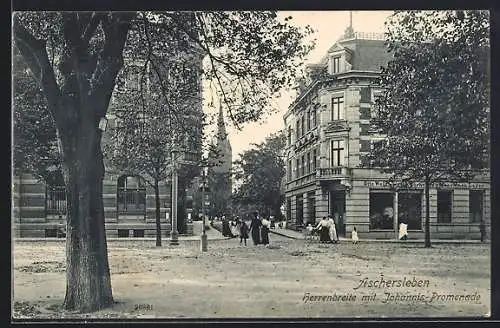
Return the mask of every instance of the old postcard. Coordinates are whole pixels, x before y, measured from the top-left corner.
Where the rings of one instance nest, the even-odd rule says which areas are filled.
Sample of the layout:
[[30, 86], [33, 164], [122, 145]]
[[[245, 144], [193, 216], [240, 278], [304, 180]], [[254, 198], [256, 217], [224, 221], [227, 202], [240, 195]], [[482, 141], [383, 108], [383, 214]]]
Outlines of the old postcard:
[[13, 119], [12, 202], [12, 320], [48, 319], [227, 319], [354, 318], [489, 317], [491, 312], [490, 288], [491, 194], [489, 155], [490, 34], [488, 10], [442, 11], [159, 11], [117, 12], [19, 11], [12, 14]]

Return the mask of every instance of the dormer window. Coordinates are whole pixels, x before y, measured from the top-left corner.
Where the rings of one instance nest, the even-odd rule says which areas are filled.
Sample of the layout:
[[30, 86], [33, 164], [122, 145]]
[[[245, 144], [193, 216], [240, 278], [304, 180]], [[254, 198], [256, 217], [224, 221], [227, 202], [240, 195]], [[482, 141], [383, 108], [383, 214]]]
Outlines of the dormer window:
[[335, 74], [340, 72], [340, 56], [337, 56], [332, 58], [332, 73]]
[[352, 66], [350, 62], [353, 53], [350, 49], [339, 44], [334, 44], [336, 45], [332, 46], [328, 52], [328, 73], [332, 75], [348, 71], [352, 69]]

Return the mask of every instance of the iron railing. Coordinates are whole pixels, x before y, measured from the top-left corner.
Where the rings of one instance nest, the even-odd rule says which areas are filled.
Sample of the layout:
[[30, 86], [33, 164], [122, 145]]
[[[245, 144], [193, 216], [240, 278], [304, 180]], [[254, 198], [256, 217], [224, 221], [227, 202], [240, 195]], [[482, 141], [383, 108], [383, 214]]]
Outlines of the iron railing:
[[66, 190], [65, 186], [47, 186], [46, 191], [46, 213], [49, 215], [65, 215], [67, 212], [67, 205]]
[[117, 199], [118, 207], [118, 214], [144, 214], [146, 211], [146, 188], [130, 189], [122, 188], [118, 188], [118, 201]]

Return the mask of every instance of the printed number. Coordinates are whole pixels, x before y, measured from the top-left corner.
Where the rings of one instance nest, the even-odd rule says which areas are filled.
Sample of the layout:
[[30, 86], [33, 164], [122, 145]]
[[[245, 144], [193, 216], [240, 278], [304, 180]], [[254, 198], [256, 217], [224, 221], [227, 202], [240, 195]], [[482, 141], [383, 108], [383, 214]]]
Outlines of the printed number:
[[135, 304], [134, 307], [135, 310], [153, 310], [153, 305], [151, 304]]

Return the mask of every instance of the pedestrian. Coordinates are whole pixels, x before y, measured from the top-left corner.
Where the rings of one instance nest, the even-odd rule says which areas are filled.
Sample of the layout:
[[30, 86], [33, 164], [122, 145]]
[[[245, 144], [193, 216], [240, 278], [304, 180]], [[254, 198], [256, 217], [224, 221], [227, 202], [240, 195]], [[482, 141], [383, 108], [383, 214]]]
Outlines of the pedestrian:
[[237, 237], [239, 235], [239, 231], [238, 224], [239, 219], [240, 218], [236, 217], [236, 220], [231, 221], [231, 225], [230, 223], [231, 228], [231, 232], [233, 236], [233, 237]]
[[228, 220], [225, 216], [222, 216], [222, 233], [224, 237], [229, 237], [233, 238], [234, 237], [231, 230], [230, 224]]
[[254, 245], [256, 245], [260, 244], [260, 232], [261, 222], [258, 216], [258, 213], [256, 212], [253, 213], [254, 216], [251, 222], [250, 227], [252, 238]]
[[270, 221], [264, 218], [263, 217], [261, 224], [262, 222], [261, 231], [261, 243], [265, 245], [268, 245], [269, 243], [269, 235], [270, 225]]
[[353, 229], [351, 233], [351, 237], [353, 244], [357, 244], [359, 240], [358, 235], [356, 228], [357, 227], [353, 227]]
[[329, 222], [325, 216], [320, 220], [316, 228], [320, 233], [320, 243], [325, 243], [329, 241]]
[[245, 247], [247, 244], [248, 233], [249, 229], [248, 226], [244, 220], [240, 220], [238, 224], [239, 224], [239, 228], [240, 244], [241, 244], [243, 240], [244, 242]]
[[334, 242], [337, 243], [338, 241], [338, 237], [336, 229], [336, 225], [334, 219], [329, 215], [328, 219], [329, 225], [328, 223], [329, 229], [329, 234], [330, 242]]
[[406, 240], [408, 239], [407, 224], [401, 222], [399, 226], [399, 240]]

